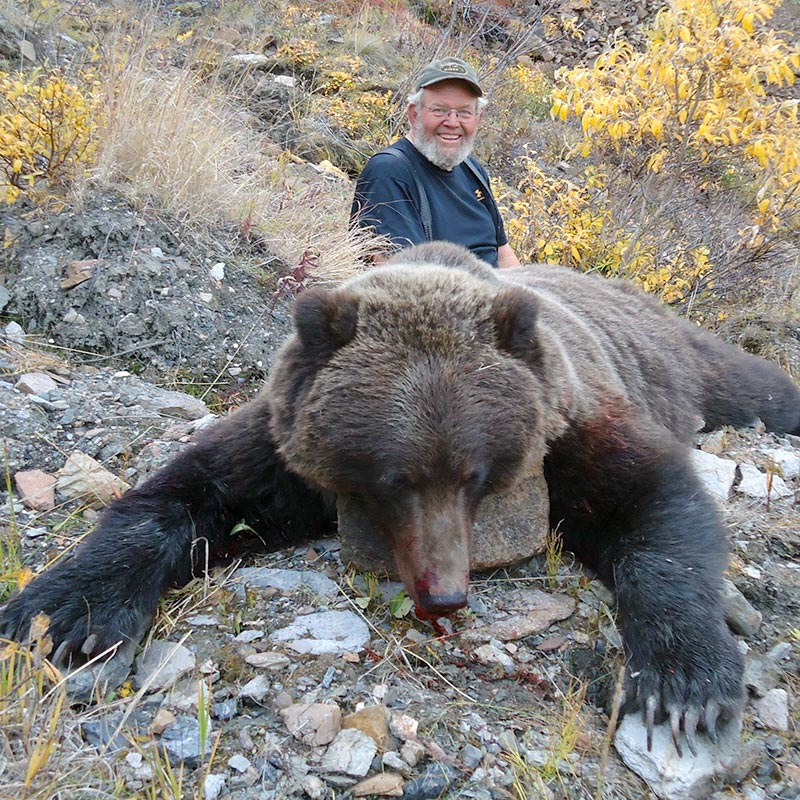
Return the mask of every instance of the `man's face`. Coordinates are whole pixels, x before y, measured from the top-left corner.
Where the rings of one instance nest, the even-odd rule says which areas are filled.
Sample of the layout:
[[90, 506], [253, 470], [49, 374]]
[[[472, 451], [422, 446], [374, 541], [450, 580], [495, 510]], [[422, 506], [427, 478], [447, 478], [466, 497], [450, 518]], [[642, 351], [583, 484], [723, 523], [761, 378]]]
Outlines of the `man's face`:
[[481, 118], [477, 110], [478, 100], [467, 84], [459, 80], [445, 80], [425, 89], [423, 93], [422, 107], [418, 108], [413, 104], [408, 107], [408, 114], [411, 127], [409, 137], [420, 152], [438, 167], [449, 171], [465, 160], [471, 151]]

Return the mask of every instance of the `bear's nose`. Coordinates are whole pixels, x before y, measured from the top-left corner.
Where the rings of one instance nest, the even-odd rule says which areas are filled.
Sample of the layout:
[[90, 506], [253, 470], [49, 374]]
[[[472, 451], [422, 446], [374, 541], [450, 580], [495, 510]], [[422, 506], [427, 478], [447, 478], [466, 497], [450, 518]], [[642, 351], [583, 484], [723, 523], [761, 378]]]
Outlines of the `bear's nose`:
[[417, 604], [426, 615], [445, 616], [467, 605], [467, 596], [465, 592], [459, 592], [447, 594], [433, 594], [424, 591], [419, 592]]

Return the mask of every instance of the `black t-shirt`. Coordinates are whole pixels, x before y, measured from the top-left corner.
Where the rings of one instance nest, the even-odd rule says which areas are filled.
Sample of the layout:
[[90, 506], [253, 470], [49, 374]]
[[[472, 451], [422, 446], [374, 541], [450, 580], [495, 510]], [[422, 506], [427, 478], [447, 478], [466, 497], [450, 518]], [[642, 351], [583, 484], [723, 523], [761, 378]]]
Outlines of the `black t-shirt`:
[[[493, 267], [498, 267], [498, 247], [507, 243], [507, 237], [494, 199], [464, 162], [449, 172], [438, 168], [424, 157], [408, 139], [404, 138], [390, 146], [403, 152], [411, 163], [425, 190], [431, 213], [433, 239], [450, 241], [464, 246]], [[387, 235], [397, 249], [425, 242], [426, 238], [422, 222], [419, 192], [410, 168], [404, 160], [383, 152], [370, 158], [356, 183], [351, 222], [362, 227], [371, 227], [379, 234]], [[482, 167], [473, 159], [472, 163], [482, 174], [488, 187], [488, 177]]]

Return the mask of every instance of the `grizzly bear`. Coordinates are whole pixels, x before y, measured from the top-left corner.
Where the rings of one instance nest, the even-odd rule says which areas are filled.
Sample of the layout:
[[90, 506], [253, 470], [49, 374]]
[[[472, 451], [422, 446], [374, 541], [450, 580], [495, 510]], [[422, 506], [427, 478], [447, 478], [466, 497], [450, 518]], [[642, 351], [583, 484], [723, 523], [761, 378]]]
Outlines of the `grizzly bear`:
[[327, 529], [335, 519], [335, 496], [351, 495], [361, 499], [374, 526], [390, 544], [399, 572], [421, 617], [436, 618], [466, 606], [471, 523], [482, 497], [506, 490], [533, 465], [543, 462], [553, 525], [563, 533], [566, 544], [615, 592], [627, 663], [624, 709], [642, 708], [650, 735], [656, 721], [668, 717], [677, 746], [683, 731], [690, 745], [698, 728], [714, 737], [718, 718], [737, 714], [742, 703], [742, 657], [725, 621], [719, 584], [726, 561], [725, 534], [715, 507], [690, 466], [691, 437], [700, 429], [762, 421], [771, 431], [800, 433], [800, 392], [781, 370], [681, 320], [628, 284], [545, 264], [493, 271], [458, 246], [435, 242], [410, 249], [334, 289], [310, 288], [294, 302], [294, 333], [283, 347], [262, 394], [216, 425], [143, 484], [112, 504], [83, 544], [12, 598], [1, 612], [0, 633], [23, 640], [36, 613], [48, 614], [58, 662], [74, 663], [122, 643], [130, 649], [145, 632], [166, 589], [183, 584], [215, 554], [225, 553], [228, 532], [243, 518], [278, 544]]

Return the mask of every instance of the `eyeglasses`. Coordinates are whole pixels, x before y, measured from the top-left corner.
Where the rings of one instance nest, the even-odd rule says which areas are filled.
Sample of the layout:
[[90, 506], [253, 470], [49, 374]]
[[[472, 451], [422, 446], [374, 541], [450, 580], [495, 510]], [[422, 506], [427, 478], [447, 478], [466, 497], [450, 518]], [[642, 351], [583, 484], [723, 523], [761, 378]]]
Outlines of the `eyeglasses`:
[[474, 111], [467, 109], [453, 109], [441, 107], [431, 107], [423, 105], [423, 108], [431, 114], [435, 118], [441, 120], [449, 119], [450, 115], [454, 113], [459, 121], [469, 121], [475, 118], [476, 114]]

